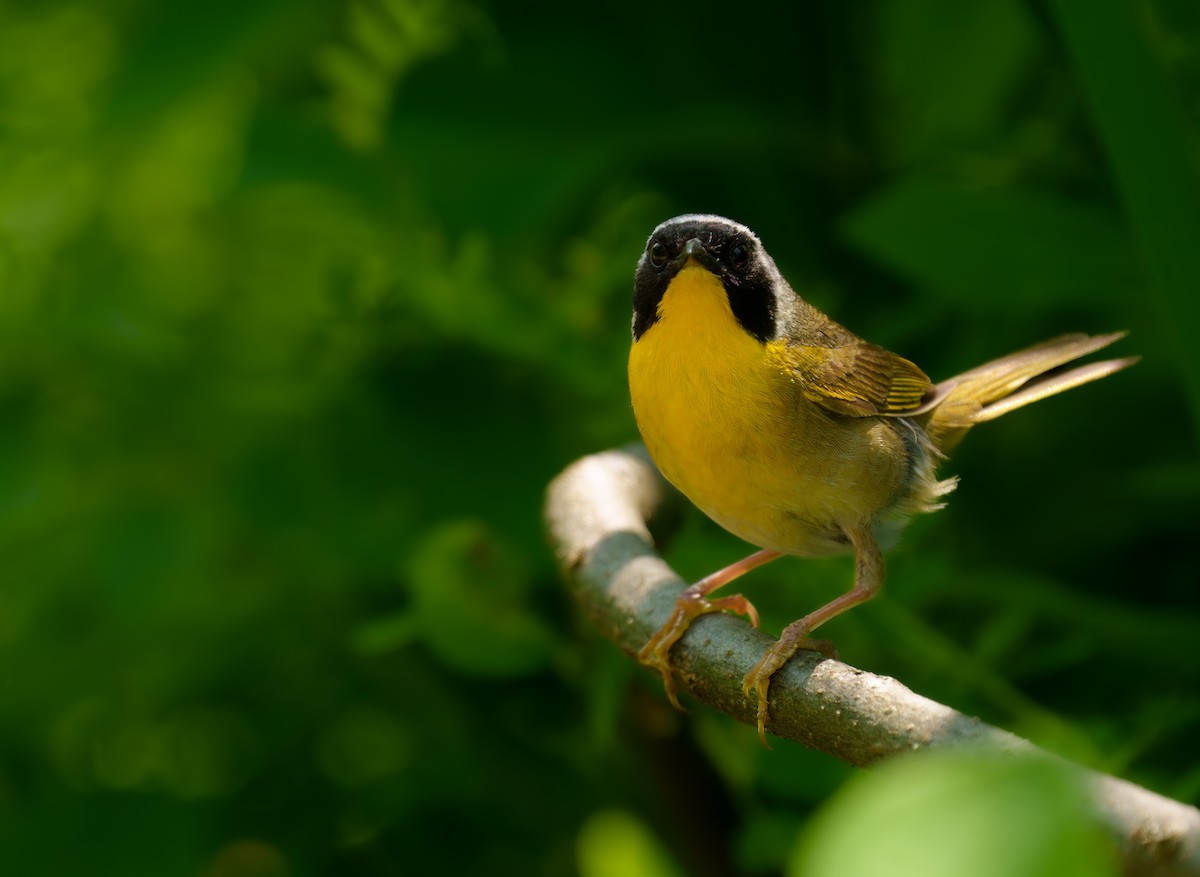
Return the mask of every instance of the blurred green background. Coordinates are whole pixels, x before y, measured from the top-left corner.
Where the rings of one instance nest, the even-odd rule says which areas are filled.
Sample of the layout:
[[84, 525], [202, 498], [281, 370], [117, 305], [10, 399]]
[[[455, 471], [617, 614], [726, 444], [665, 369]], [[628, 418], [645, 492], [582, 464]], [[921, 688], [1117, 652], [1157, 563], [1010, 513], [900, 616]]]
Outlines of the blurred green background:
[[[851, 329], [916, 361], [935, 379], [1063, 331], [1132, 330], [1115, 352], [1145, 356], [1137, 368], [978, 429], [943, 470], [964, 479], [944, 512], [915, 521], [890, 563], [884, 596], [829, 625], [843, 658], [1076, 759], [1188, 802], [1200, 802], [1200, 607], [1197, 566], [1200, 289], [1200, 8], [1191, 0], [867, 0], [859, 3], [519, 4], [487, 0], [152, 3], [147, 0], [0, 2], [0, 857], [5, 873], [243, 877], [319, 874], [801, 874], [809, 819], [855, 772], [785, 741], [766, 752], [752, 730], [702, 707], [683, 717], [667, 708], [659, 683], [586, 627], [556, 571], [538, 521], [544, 485], [573, 458], [635, 438], [624, 379], [633, 266], [652, 227], [681, 211], [722, 212], [754, 227], [798, 290]], [[744, 582], [772, 631], [847, 587], [850, 561], [780, 561]], [[665, 548], [683, 576], [695, 579], [747, 550], [695, 514]]]

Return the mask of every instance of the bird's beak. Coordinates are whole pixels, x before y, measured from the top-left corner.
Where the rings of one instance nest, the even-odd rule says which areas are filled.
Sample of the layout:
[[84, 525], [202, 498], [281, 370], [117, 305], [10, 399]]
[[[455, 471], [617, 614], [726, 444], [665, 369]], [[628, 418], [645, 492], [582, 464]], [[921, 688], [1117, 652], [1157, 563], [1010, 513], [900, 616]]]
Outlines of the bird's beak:
[[687, 241], [679, 255], [675, 260], [676, 270], [681, 269], [692, 259], [706, 269], [714, 273], [718, 272], [719, 268], [717, 260], [709, 253], [698, 238], [694, 238]]

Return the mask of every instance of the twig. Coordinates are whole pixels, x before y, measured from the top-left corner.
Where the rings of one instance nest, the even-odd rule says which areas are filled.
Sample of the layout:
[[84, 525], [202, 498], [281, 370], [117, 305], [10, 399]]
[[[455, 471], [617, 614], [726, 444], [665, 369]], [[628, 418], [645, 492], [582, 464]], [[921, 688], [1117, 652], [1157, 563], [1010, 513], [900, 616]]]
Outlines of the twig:
[[[554, 480], [547, 491], [546, 521], [556, 555], [592, 622], [627, 654], [633, 655], [665, 620], [685, 584], [655, 552], [647, 521], [670, 511], [678, 499], [637, 446], [593, 455], [575, 462]], [[813, 653], [801, 652], [773, 677], [770, 690], [770, 733], [802, 743], [856, 766], [867, 766], [895, 754], [931, 747], [971, 747], [1055, 758], [1027, 741], [916, 694], [892, 678], [875, 675]], [[1112, 776], [1073, 766], [1081, 774], [1099, 815], [1117, 839], [1129, 875], [1200, 875], [1200, 811]], [[699, 618], [670, 654], [680, 686], [702, 702], [750, 725], [755, 723], [754, 704], [741, 693], [742, 679], [773, 639], [738, 617], [720, 613]]]

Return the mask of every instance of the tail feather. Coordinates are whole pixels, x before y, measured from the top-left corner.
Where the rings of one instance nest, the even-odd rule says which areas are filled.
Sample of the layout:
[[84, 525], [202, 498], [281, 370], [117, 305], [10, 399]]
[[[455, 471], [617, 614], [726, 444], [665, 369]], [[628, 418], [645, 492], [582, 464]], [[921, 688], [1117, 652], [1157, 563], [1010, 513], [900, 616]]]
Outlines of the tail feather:
[[975, 423], [988, 421], [1021, 407], [1083, 384], [1105, 377], [1137, 362], [1141, 358], [1134, 356], [1083, 365], [1064, 372], [1039, 376], [1011, 394], [981, 408], [974, 418]]
[[1137, 356], [1088, 364], [1062, 371], [1059, 367], [1103, 348], [1125, 336], [1125, 331], [1095, 336], [1080, 334], [1065, 335], [984, 364], [938, 384], [921, 410], [928, 412], [927, 430], [937, 447], [944, 452], [954, 446], [971, 426], [993, 419], [1028, 404], [1109, 375], [1139, 361]]

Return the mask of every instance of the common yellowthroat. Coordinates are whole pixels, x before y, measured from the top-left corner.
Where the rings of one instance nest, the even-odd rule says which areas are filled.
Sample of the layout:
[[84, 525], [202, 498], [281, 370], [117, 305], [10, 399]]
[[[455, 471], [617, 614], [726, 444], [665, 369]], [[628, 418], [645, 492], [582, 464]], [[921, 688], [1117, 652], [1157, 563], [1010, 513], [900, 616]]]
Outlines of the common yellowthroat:
[[800, 648], [831, 648], [808, 635], [829, 619], [877, 594], [885, 576], [882, 549], [892, 546], [910, 514], [937, 510], [957, 480], [937, 478], [937, 464], [971, 427], [1038, 400], [1113, 373], [1137, 361], [1134, 357], [1059, 368], [1108, 345], [1125, 334], [1066, 335], [996, 360], [936, 384], [914, 363], [860, 338], [803, 300], [787, 283], [755, 234], [743, 225], [716, 215], [686, 215], [667, 220], [653, 231], [636, 268], [629, 375], [632, 408], [649, 453], [664, 476], [715, 522], [761, 550], [689, 586], [678, 599], [670, 619], [641, 649], [638, 660], [660, 672], [672, 704], [679, 705], [667, 655], [696, 617], [725, 609], [745, 614], [757, 625], [757, 610], [741, 595], [709, 598], [716, 589], [782, 554], [809, 557], [854, 553], [857, 566], [852, 589], [788, 626], [744, 679], [745, 694], [757, 697], [758, 730], [765, 742], [770, 677]]

